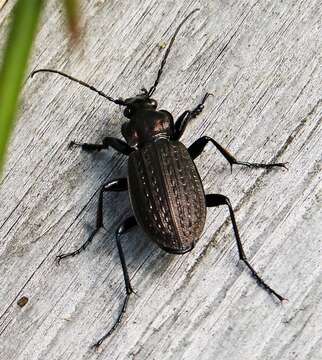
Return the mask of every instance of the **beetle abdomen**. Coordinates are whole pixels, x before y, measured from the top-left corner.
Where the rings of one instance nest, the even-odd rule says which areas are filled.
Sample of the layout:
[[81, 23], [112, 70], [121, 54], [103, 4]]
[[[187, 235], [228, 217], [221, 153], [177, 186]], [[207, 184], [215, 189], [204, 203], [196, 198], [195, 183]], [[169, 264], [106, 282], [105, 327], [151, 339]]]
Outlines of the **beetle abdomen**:
[[161, 139], [153, 143], [150, 143], [130, 154], [128, 166], [129, 193], [134, 214], [138, 222], [145, 232], [162, 248], [168, 252], [181, 254], [191, 250], [203, 231], [206, 215], [206, 208], [203, 187], [197, 170], [186, 148], [181, 142]]

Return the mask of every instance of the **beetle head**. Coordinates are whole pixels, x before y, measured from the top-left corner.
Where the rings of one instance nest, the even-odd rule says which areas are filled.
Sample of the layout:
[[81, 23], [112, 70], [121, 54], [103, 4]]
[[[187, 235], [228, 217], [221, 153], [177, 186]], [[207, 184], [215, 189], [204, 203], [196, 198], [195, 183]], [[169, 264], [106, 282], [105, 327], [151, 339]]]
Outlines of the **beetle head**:
[[138, 111], [145, 109], [149, 109], [154, 110], [157, 108], [157, 101], [149, 97], [146, 89], [142, 89], [142, 93], [135, 96], [136, 97], [129, 98], [124, 101], [126, 105], [126, 107], [124, 111], [124, 116], [128, 118], [128, 119], [132, 119]]

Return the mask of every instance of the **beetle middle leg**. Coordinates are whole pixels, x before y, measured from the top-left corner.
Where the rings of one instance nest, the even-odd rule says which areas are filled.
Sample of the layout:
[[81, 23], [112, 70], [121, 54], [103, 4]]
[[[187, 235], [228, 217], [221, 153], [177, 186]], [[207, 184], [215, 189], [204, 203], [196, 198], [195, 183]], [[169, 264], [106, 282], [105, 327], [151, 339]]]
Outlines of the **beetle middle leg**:
[[129, 155], [133, 150], [134, 152], [134, 148], [130, 147], [126, 142], [120, 139], [113, 137], [105, 137], [102, 142], [102, 144], [83, 143], [79, 143], [72, 141], [69, 145], [70, 148], [76, 146], [80, 147], [85, 151], [89, 152], [100, 151], [104, 149], [109, 149], [107, 148], [111, 147], [117, 151], [125, 155]]
[[127, 190], [128, 186], [126, 178], [120, 178], [109, 182], [103, 185], [100, 191], [99, 196], [96, 219], [96, 226], [94, 230], [86, 241], [81, 247], [74, 251], [66, 254], [61, 254], [56, 257], [57, 263], [59, 263], [61, 259], [77, 255], [81, 252], [87, 248], [87, 247], [92, 241], [94, 237], [97, 233], [103, 226], [103, 199], [104, 193], [110, 191], [114, 191], [118, 192]]
[[188, 110], [181, 114], [175, 123], [174, 128], [174, 133], [173, 140], [179, 140], [180, 138], [183, 134], [186, 128], [186, 127], [190, 121], [200, 115], [204, 108], [204, 106], [205, 102], [210, 95], [213, 95], [210, 93], [206, 93], [202, 100], [200, 104], [199, 104], [192, 110]]
[[206, 204], [207, 207], [213, 207], [217, 206], [224, 205], [228, 206], [230, 215], [237, 244], [239, 255], [240, 260], [244, 262], [251, 272], [252, 275], [260, 286], [262, 286], [265, 290], [274, 295], [281, 301], [287, 300], [279, 294], [268, 285], [262, 279], [254, 269], [248, 261], [244, 251], [242, 245], [237, 226], [233, 209], [229, 199], [225, 196], [220, 194], [205, 194]]
[[94, 348], [98, 348], [106, 338], [108, 338], [116, 329], [120, 324], [123, 317], [126, 311], [130, 295], [134, 292], [130, 282], [130, 279], [128, 273], [123, 250], [121, 245], [121, 241], [120, 236], [126, 233], [132, 228], [137, 225], [136, 220], [133, 215], [124, 221], [118, 228], [116, 232], [116, 238], [117, 246], [122, 267], [124, 279], [126, 290], [126, 296], [120, 313], [117, 319], [114, 324], [109, 331], [96, 342], [93, 346]]
[[262, 168], [283, 167], [287, 170], [286, 163], [267, 163], [269, 164], [261, 163], [251, 163], [247, 162], [239, 161], [224, 148], [218, 143], [213, 139], [207, 136], [203, 136], [194, 142], [188, 149], [190, 155], [193, 160], [201, 154], [208, 142], [211, 142], [227, 160], [232, 168], [233, 165], [241, 165], [254, 168]]

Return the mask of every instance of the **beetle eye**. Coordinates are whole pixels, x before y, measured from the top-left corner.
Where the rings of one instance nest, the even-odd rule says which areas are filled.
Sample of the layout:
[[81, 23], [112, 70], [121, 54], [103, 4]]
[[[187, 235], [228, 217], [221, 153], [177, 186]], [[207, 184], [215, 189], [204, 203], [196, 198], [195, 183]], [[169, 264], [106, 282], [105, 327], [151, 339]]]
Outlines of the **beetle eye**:
[[150, 99], [150, 102], [149, 100], [151, 107], [152, 105], [155, 109], [157, 106], [157, 104], [156, 100], [152, 99]]
[[133, 113], [132, 109], [130, 107], [126, 107], [128, 108], [125, 108], [124, 112], [124, 116], [126, 117], [130, 117]]

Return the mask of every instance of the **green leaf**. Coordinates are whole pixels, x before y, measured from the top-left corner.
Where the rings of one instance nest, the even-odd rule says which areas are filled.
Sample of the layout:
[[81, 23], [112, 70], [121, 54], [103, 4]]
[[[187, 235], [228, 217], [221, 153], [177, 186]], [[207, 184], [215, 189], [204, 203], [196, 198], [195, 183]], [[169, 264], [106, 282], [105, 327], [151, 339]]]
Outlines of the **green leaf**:
[[17, 111], [19, 94], [24, 80], [31, 48], [35, 35], [43, 4], [43, 0], [18, 0], [14, 8], [9, 33], [0, 71], [0, 175], [4, 162], [6, 149], [8, 144], [10, 135], [13, 129], [15, 117]]
[[63, 0], [68, 21], [69, 25], [69, 29], [71, 33], [72, 37], [73, 40], [77, 40], [79, 36], [79, 5], [78, 0]]

